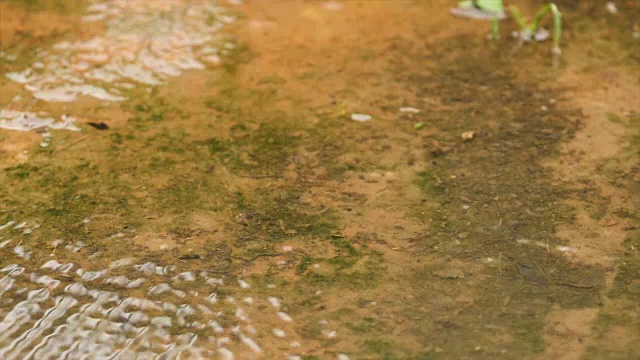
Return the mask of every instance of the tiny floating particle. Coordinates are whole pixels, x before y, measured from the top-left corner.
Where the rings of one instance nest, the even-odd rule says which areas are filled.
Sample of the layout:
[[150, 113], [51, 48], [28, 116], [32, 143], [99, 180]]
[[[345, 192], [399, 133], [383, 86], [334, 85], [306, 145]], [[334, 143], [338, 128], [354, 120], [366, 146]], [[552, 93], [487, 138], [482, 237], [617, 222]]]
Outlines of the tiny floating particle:
[[567, 246], [557, 246], [557, 250], [563, 252], [576, 253], [577, 251], [577, 249]]
[[283, 321], [288, 322], [292, 322], [292, 318], [287, 314], [283, 312], [277, 312], [278, 315]]
[[279, 309], [281, 307], [281, 303], [280, 303], [279, 299], [278, 299], [274, 297], [269, 297], [268, 300], [273, 307], [277, 309]]
[[246, 289], [250, 287], [250, 285], [246, 282], [243, 280], [239, 279], [238, 281], [238, 285], [239, 284], [241, 288]]
[[473, 139], [475, 139], [474, 138], [476, 134], [474, 131], [466, 131], [462, 133], [461, 136], [464, 142], [465, 141], [469, 141]]
[[370, 115], [366, 114], [355, 114], [355, 113], [351, 115], [351, 119], [355, 121], [361, 122], [365, 122], [371, 120], [372, 118]]
[[520, 39], [526, 42], [534, 41], [539, 42], [545, 41], [551, 37], [551, 33], [547, 30], [543, 28], [538, 28], [535, 34], [528, 30], [524, 31], [513, 31], [511, 36], [516, 39]]
[[412, 107], [401, 107], [399, 110], [400, 112], [405, 113], [409, 113], [416, 114], [420, 113], [420, 110], [416, 108]]

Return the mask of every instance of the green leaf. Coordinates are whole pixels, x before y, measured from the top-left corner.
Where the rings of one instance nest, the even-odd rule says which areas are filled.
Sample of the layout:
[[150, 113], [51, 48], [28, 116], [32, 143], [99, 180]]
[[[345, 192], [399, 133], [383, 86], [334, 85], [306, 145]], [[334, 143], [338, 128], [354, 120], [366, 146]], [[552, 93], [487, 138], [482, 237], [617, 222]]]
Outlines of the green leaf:
[[495, 14], [499, 14], [504, 12], [504, 9], [503, 0], [476, 0], [475, 4], [478, 8]]
[[560, 52], [560, 40], [562, 33], [562, 16], [556, 4], [552, 3], [551, 2], [550, 7], [553, 16], [554, 26], [553, 38], [554, 46], [554, 51], [558, 53]]
[[525, 30], [529, 29], [529, 27], [526, 20], [517, 6], [513, 5], [510, 5], [508, 9], [510, 10], [511, 15], [514, 20], [518, 25], [521, 31], [525, 31]]

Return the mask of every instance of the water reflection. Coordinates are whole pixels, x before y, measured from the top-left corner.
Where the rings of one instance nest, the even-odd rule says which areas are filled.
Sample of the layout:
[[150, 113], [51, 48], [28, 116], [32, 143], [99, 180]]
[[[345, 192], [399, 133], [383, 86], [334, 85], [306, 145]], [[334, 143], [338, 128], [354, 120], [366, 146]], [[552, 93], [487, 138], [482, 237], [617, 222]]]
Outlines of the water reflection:
[[224, 9], [207, 2], [180, 1], [113, 0], [101, 2], [96, 2], [88, 8], [88, 14], [82, 19], [87, 22], [104, 22], [105, 32], [86, 40], [71, 40], [58, 42], [49, 49], [40, 49], [36, 54], [36, 60], [27, 68], [20, 72], [12, 72], [5, 75], [10, 79], [21, 84], [37, 99], [54, 102], [71, 102], [82, 96], [90, 96], [101, 100], [114, 101], [125, 100], [127, 90], [140, 85], [159, 85], [169, 77], [178, 76], [183, 70], [203, 69], [209, 64], [219, 63], [221, 50], [217, 46], [218, 33], [224, 24], [232, 22], [235, 18], [225, 15]]
[[[82, 21], [89, 23], [103, 23], [105, 31], [87, 40], [65, 40], [52, 45], [50, 49], [37, 49], [34, 61], [23, 70], [4, 74], [12, 81], [23, 85], [35, 99], [50, 102], [73, 102], [83, 95], [105, 101], [119, 101], [128, 99], [128, 92], [139, 87], [160, 85], [170, 77], [178, 76], [185, 70], [200, 70], [219, 63], [221, 59], [234, 45], [223, 41], [221, 30], [225, 25], [234, 21], [234, 17], [227, 15], [226, 10], [209, 1], [168, 0], [164, 1], [134, 0], [109, 0], [105, 1], [93, 1]], [[73, 124], [75, 118], [64, 115], [58, 120], [46, 114], [29, 112], [24, 109], [0, 108], [0, 129], [27, 131], [37, 129], [55, 129], [80, 130]], [[46, 132], [41, 146], [48, 147], [50, 140]], [[22, 100], [21, 96], [15, 96], [14, 101]], [[5, 58], [16, 56], [2, 53]]]
[[[84, 268], [75, 263], [63, 260], [73, 258], [73, 254], [87, 252], [83, 246], [56, 244], [59, 250], [47, 257], [34, 255], [22, 243], [6, 240], [0, 243], [0, 248], [13, 249], [3, 259], [6, 264], [0, 270], [0, 359], [82, 359], [132, 359], [215, 358], [230, 359], [239, 354], [244, 358], [265, 354], [264, 345], [293, 355], [301, 343], [291, 328], [294, 319], [285, 312], [276, 288], [272, 284], [263, 288], [253, 287], [248, 280], [226, 281], [205, 271], [177, 271], [174, 265], [163, 266], [152, 262], [141, 263], [135, 258], [116, 259], [104, 268]], [[23, 223], [6, 223], [0, 236], [11, 234]]]

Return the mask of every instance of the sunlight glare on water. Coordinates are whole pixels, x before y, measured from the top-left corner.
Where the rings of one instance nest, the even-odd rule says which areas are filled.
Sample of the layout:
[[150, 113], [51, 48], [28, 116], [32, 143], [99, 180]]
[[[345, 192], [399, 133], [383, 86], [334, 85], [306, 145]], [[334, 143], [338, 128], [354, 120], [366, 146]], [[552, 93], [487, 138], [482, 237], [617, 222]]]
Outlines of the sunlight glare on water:
[[10, 79], [23, 85], [36, 99], [55, 102], [71, 102], [83, 95], [103, 100], [116, 101], [127, 99], [126, 91], [138, 85], [160, 85], [169, 77], [180, 75], [183, 70], [203, 69], [209, 64], [215, 64], [221, 61], [215, 46], [216, 35], [225, 24], [235, 19], [224, 14], [224, 9], [207, 2], [192, 2], [175, 0], [159, 1], [131, 0], [112, 0], [104, 2], [96, 2], [88, 8], [84, 22], [104, 22], [106, 29], [104, 33], [87, 40], [62, 41], [53, 45], [51, 49], [38, 51], [36, 62], [22, 71], [5, 74]]
[[[7, 78], [22, 85], [36, 99], [49, 102], [73, 102], [83, 95], [105, 101], [119, 101], [126, 100], [131, 89], [143, 86], [154, 86], [163, 84], [168, 78], [177, 76], [186, 70], [200, 70], [219, 63], [232, 44], [226, 44], [219, 49], [223, 37], [220, 30], [235, 19], [225, 13], [225, 9], [210, 1], [195, 1], [173, 0], [160, 1], [138, 0], [114, 0], [102, 1], [94, 0], [83, 18], [84, 23], [103, 23], [106, 31], [87, 40], [65, 40], [57, 42], [49, 49], [37, 49], [35, 60], [24, 70], [4, 74]], [[71, 118], [56, 122], [46, 115], [20, 111], [16, 109], [0, 109], [0, 128], [12, 130], [30, 130], [43, 127], [76, 130]]]
[[267, 290], [272, 294], [278, 291], [272, 286], [267, 286], [256, 293], [249, 281], [240, 279], [234, 284], [203, 270], [178, 272], [175, 265], [161, 265], [151, 262], [141, 262], [134, 258], [123, 258], [112, 261], [106, 267], [85, 268], [69, 260], [76, 256], [86, 256], [90, 259], [99, 258], [99, 253], [90, 253], [82, 243], [68, 244], [58, 241], [50, 245], [58, 250], [48, 257], [33, 255], [32, 250], [12, 239], [4, 240], [10, 234], [37, 230], [38, 226], [27, 222], [12, 221], [0, 226], [0, 250], [12, 250], [0, 270], [0, 359], [78, 359], [82, 358], [101, 359], [174, 359], [179, 357], [193, 359], [233, 359], [235, 354], [241, 358], [251, 358], [264, 353], [263, 346], [276, 347], [293, 356], [300, 343], [291, 327], [294, 320], [285, 311], [278, 297], [258, 294]]
[[59, 120], [42, 113], [38, 114], [29, 112], [9, 110], [0, 110], [0, 128], [11, 130], [24, 131], [33, 130], [42, 128], [59, 129], [64, 129], [74, 131], [79, 131], [80, 129], [73, 124], [75, 120], [74, 118], [62, 115]]

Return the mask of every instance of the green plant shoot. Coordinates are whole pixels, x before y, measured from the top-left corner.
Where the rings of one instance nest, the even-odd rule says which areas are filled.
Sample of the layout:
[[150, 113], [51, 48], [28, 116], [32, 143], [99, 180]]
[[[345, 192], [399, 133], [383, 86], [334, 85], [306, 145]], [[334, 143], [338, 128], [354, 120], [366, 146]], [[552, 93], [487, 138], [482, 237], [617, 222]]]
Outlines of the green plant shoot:
[[[552, 3], [548, 3], [539, 10], [530, 22], [524, 17], [518, 7], [512, 4], [507, 8], [520, 29], [521, 38], [528, 40], [534, 38], [539, 28], [540, 21], [547, 13], [551, 12], [554, 24], [553, 35], [553, 44], [552, 53], [557, 55], [561, 53], [560, 46], [560, 40], [562, 32], [562, 16], [556, 4]], [[492, 38], [496, 41], [499, 37], [499, 18], [504, 12], [504, 7], [503, 0], [465, 0], [459, 2], [458, 7], [462, 9], [476, 9], [481, 10], [492, 15]]]
[[504, 13], [504, 7], [503, 0], [466, 0], [459, 2], [459, 8], [468, 9], [472, 8], [479, 9], [488, 13], [493, 14], [492, 23], [492, 39], [495, 40], [499, 39], [499, 16]]
[[531, 22], [528, 22], [522, 14], [518, 7], [514, 5], [509, 5], [509, 11], [519, 27], [525, 38], [530, 38], [534, 37], [539, 28], [540, 21], [547, 13], [551, 12], [554, 24], [553, 35], [553, 45], [552, 52], [555, 54], [560, 54], [560, 40], [562, 32], [562, 16], [557, 6], [553, 3], [548, 3], [539, 10]]
[[465, 1], [459, 1], [459, 8], [470, 8], [472, 7], [486, 11], [491, 13], [498, 14], [502, 13], [504, 10], [503, 0], [467, 0]]

